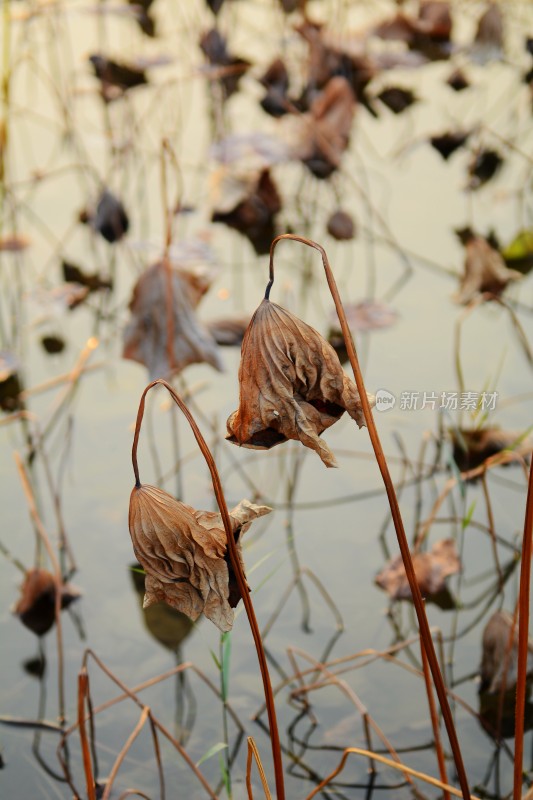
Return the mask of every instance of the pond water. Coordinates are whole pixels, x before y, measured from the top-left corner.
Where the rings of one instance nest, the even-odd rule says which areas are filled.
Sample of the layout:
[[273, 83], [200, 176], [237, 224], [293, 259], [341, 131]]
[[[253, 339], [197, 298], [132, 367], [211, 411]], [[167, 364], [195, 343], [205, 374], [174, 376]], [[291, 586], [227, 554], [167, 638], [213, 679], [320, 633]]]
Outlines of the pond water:
[[[268, 253], [257, 254], [248, 237], [211, 217], [235, 207], [267, 166], [280, 198], [270, 235], [289, 232], [318, 241], [328, 254], [345, 306], [372, 303], [373, 323], [354, 322], [353, 332], [368, 391], [392, 394], [395, 407], [373, 412], [411, 543], [429, 519], [423, 550], [453, 538], [463, 567], [447, 579], [447, 596], [427, 606], [471, 788], [479, 797], [508, 797], [513, 781], [513, 707], [504, 706], [503, 738], [496, 735], [498, 694], [479, 696], [482, 633], [489, 619], [499, 608], [513, 613], [517, 600], [527, 486], [525, 463], [488, 469], [485, 481], [463, 481], [452, 457], [451, 430], [501, 427], [525, 453], [532, 420], [533, 287], [530, 275], [510, 282], [499, 303], [456, 304], [466, 250], [454, 231], [468, 227], [481, 237], [494, 233], [503, 249], [532, 226], [532, 110], [526, 37], [533, 34], [533, 8], [526, 2], [499, 3], [504, 12], [504, 46], [471, 47], [484, 2], [452, 2], [452, 45], [442, 59], [421, 63], [420, 51], [364, 33], [396, 13], [396, 3], [328, 0], [307, 3], [308, 18], [328, 25], [307, 35], [336, 50], [370, 58], [374, 74], [355, 110], [349, 140], [329, 178], [318, 179], [294, 152], [320, 124], [299, 113], [295, 104], [314, 67], [299, 10], [287, 14], [275, 0], [225, 0], [215, 22], [230, 52], [251, 65], [210, 65], [198, 44], [216, 18], [204, 2], [156, 0], [151, 10], [158, 35], [149, 38], [134, 19], [141, 6], [80, 2], [5, 2], [3, 15], [4, 123], [1, 302], [2, 379], [15, 358], [23, 394], [7, 401], [0, 423], [2, 524], [0, 582], [2, 797], [27, 798], [87, 797], [78, 730], [67, 737], [69, 785], [57, 756], [63, 705], [67, 728], [78, 720], [78, 677], [87, 647], [129, 689], [171, 672], [138, 695], [181, 746], [200, 769], [216, 796], [246, 797], [246, 736], [254, 737], [272, 792], [274, 777], [260, 674], [248, 621], [240, 603], [232, 632], [224, 636], [203, 616], [195, 624], [163, 605], [142, 610], [143, 580], [135, 565], [128, 525], [133, 431], [140, 395], [152, 376], [144, 365], [122, 357], [131, 293], [140, 274], [163, 255], [171, 217], [171, 263], [194, 271], [210, 286], [196, 311], [202, 322], [253, 314], [268, 282]], [[274, 687], [288, 798], [304, 798], [337, 766], [345, 747], [370, 748], [429, 775], [439, 775], [412, 604], [391, 600], [374, 579], [398, 549], [387, 501], [366, 428], [359, 429], [346, 414], [322, 436], [336, 456], [339, 469], [327, 469], [315, 453], [294, 441], [263, 451], [235, 447], [224, 440], [227, 418], [238, 406], [239, 345], [218, 349], [223, 372], [205, 363], [188, 364], [173, 380], [212, 448], [230, 509], [244, 498], [273, 508], [243, 538], [243, 555]], [[140, 476], [197, 509], [217, 510], [208, 469], [185, 419], [160, 389], [150, 392], [139, 448]], [[42, 527], [56, 555], [64, 531], [76, 566], [70, 579], [81, 594], [62, 614], [60, 650], [55, 627], [39, 638], [13, 614], [25, 568], [50, 567]], [[300, 243], [283, 241], [276, 248], [276, 279], [270, 297], [328, 336], [334, 308], [318, 253]], [[413, 797], [415, 789], [402, 774], [353, 755], [322, 797]], [[142, 712], [132, 700], [123, 700], [94, 716], [98, 779], [103, 785]], [[133, 789], [151, 798], [162, 797], [151, 729], [145, 724], [121, 764], [111, 796]], [[210, 796], [171, 743], [159, 735], [167, 798]], [[263, 111], [261, 76], [274, 58], [283, 57], [290, 75], [290, 113], [277, 120]], [[122, 201], [130, 220], [126, 234], [111, 244], [96, 231], [95, 207], [104, 189]], [[125, 90], [95, 76], [89, 57], [95, 53], [145, 69], [149, 83]], [[64, 260], [111, 283], [70, 309], [65, 299]], [[122, 694], [119, 685], [89, 656], [90, 691], [94, 708]], [[499, 171], [477, 188], [471, 164], [483, 151], [495, 151], [504, 159]], [[341, 242], [328, 232], [328, 219], [337, 208], [349, 213], [356, 227], [355, 237]], [[427, 139], [446, 132], [468, 132], [465, 143], [445, 161]], [[377, 96], [390, 86], [412, 91], [417, 101], [396, 115]], [[455, 393], [489, 401], [489, 410], [443, 409], [442, 397]], [[527, 704], [524, 772], [533, 779], [532, 713]], [[443, 732], [448, 780], [458, 785], [450, 749]], [[469, 85], [455, 92], [446, 81], [460, 69]], [[242, 71], [236, 92], [225, 99], [223, 82]], [[332, 142], [342, 126], [342, 113], [321, 136]], [[441, 792], [417, 780], [416, 796], [437, 797]], [[254, 797], [263, 797], [258, 771], [252, 768]], [[418, 3], [406, 3], [406, 17], [418, 21]], [[322, 663], [340, 677], [324, 681]], [[45, 352], [46, 336], [62, 351]]]

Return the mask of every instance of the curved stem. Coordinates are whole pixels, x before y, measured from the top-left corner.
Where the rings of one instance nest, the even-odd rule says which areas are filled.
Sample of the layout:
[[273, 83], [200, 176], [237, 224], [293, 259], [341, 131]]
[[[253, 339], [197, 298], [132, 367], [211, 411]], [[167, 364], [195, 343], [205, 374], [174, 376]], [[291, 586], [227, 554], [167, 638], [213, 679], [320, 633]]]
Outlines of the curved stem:
[[422, 597], [417, 581], [400, 510], [393, 483], [383, 451], [368, 399], [363, 378], [353, 340], [327, 254], [322, 246], [311, 240], [292, 234], [282, 234], [273, 240], [270, 251], [270, 269], [269, 292], [274, 280], [274, 250], [278, 242], [284, 239], [297, 241], [313, 248], [320, 252], [330, 292], [333, 298], [354, 376], [371, 442], [385, 487], [401, 554], [410, 588], [419, 626], [421, 636], [441, 708], [457, 771], [459, 781], [464, 799], [469, 800], [470, 791], [446, 690], [433, 643]]
[[200, 449], [210, 471], [215, 495], [226, 533], [227, 545], [230, 561], [236, 577], [239, 589], [246, 611], [255, 644], [261, 672], [269, 722], [277, 796], [278, 800], [284, 800], [285, 794], [279, 734], [273, 695], [266, 658], [256, 617], [246, 580], [238, 555], [229, 513], [216, 464], [201, 432], [187, 406], [169, 383], [163, 379], [158, 379], [151, 382], [143, 391], [139, 405], [132, 449], [132, 461], [137, 489], [141, 486], [137, 457], [138, 442], [144, 413], [146, 395], [150, 389], [159, 384], [165, 387], [188, 421]]

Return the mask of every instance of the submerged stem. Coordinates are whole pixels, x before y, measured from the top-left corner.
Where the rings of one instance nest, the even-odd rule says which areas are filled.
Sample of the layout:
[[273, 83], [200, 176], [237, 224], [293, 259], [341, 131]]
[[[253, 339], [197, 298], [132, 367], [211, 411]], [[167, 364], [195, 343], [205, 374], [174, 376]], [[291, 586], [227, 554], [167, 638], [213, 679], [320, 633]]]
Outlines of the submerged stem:
[[273, 695], [266, 657], [252, 601], [238, 554], [229, 513], [216, 464], [201, 432], [187, 406], [169, 383], [163, 379], [158, 379], [151, 382], [143, 391], [139, 405], [132, 449], [132, 461], [137, 489], [141, 486], [137, 457], [138, 442], [144, 413], [146, 395], [150, 389], [159, 384], [165, 387], [188, 421], [211, 475], [215, 495], [226, 533], [228, 553], [246, 611], [255, 645], [262, 677], [270, 730], [277, 796], [277, 800], [284, 800], [285, 794], [280, 741]]
[[297, 241], [315, 249], [320, 252], [328, 284], [336, 309], [357, 388], [370, 438], [385, 487], [401, 554], [410, 588], [418, 621], [421, 637], [431, 671], [446, 727], [464, 800], [470, 800], [470, 791], [446, 690], [435, 651], [421, 593], [417, 581], [397, 497], [372, 414], [354, 343], [334, 277], [327, 255], [323, 247], [312, 240], [292, 234], [282, 234], [274, 239], [271, 245], [270, 256], [268, 294], [274, 281], [274, 251], [277, 243], [283, 239]]

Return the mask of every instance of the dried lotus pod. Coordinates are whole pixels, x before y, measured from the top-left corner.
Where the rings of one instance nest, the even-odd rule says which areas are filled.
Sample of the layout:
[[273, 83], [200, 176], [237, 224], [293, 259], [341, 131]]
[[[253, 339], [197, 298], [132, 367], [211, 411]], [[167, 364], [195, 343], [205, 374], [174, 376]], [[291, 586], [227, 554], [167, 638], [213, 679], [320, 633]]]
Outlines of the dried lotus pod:
[[332, 425], [347, 411], [361, 428], [365, 423], [359, 394], [355, 385], [344, 373], [337, 355], [329, 343], [313, 328], [286, 310], [265, 298], [253, 316], [243, 341], [239, 373], [240, 395], [239, 408], [227, 420], [228, 440], [242, 446], [258, 449], [266, 449], [290, 439], [297, 440], [316, 451], [327, 467], [337, 466], [334, 455], [324, 441], [319, 438], [321, 433]]

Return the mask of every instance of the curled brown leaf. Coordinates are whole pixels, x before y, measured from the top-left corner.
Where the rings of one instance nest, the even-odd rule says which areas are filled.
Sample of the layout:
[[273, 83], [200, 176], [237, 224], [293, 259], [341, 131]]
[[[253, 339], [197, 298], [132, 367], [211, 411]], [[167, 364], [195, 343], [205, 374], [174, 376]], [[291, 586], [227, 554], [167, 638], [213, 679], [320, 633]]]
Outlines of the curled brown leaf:
[[320, 434], [332, 425], [347, 411], [361, 428], [365, 423], [357, 387], [344, 373], [337, 355], [331, 346], [317, 331], [283, 308], [265, 299], [257, 309], [248, 327], [243, 341], [239, 373], [240, 395], [239, 408], [227, 420], [228, 440], [242, 446], [258, 449], [266, 449], [290, 439], [299, 440], [306, 446], [316, 451], [327, 467], [337, 466], [334, 455], [324, 441], [319, 438]]
[[[195, 621], [203, 612], [221, 631], [231, 630], [234, 617], [233, 609], [241, 598], [235, 577], [227, 556], [227, 540], [220, 513], [197, 510], [175, 499], [165, 491], [149, 485], [140, 485], [133, 488], [130, 500], [129, 527], [136, 558], [146, 571], [144, 607], [163, 601]], [[229, 512], [239, 555], [241, 559], [240, 537], [248, 528], [253, 520], [270, 512], [270, 507], [253, 505], [245, 500]]]
[[[454, 539], [448, 539], [436, 542], [430, 551], [425, 553], [417, 552], [413, 553], [412, 558], [416, 579], [423, 596], [431, 597], [445, 590], [445, 578], [462, 570]], [[411, 592], [401, 555], [398, 555], [386, 564], [382, 571], [375, 577], [375, 582], [378, 586], [386, 591], [393, 600], [411, 599]]]

